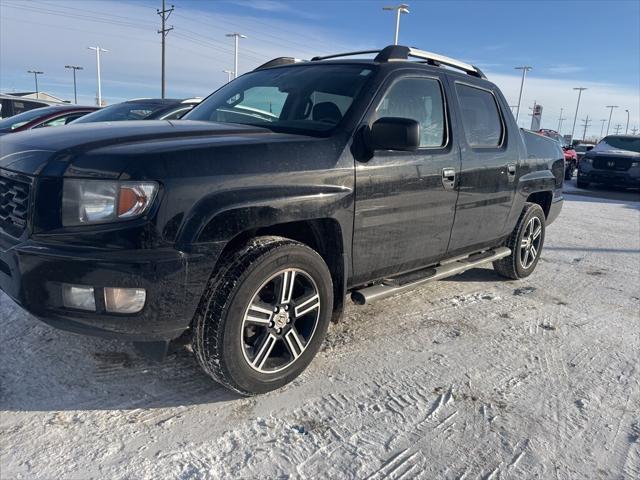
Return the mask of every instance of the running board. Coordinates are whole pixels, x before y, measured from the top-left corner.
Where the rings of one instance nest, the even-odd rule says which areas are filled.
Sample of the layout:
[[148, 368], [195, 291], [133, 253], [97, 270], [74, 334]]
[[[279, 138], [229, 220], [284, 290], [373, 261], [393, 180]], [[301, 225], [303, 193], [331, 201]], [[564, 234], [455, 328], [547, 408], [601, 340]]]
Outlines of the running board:
[[354, 303], [361, 305], [396, 294], [403, 291], [411, 289], [426, 283], [462, 273], [467, 270], [501, 259], [510, 255], [512, 251], [506, 247], [501, 247], [464, 257], [459, 257], [444, 261], [437, 266], [417, 271], [398, 277], [386, 279], [381, 283], [356, 290], [351, 293], [351, 298]]

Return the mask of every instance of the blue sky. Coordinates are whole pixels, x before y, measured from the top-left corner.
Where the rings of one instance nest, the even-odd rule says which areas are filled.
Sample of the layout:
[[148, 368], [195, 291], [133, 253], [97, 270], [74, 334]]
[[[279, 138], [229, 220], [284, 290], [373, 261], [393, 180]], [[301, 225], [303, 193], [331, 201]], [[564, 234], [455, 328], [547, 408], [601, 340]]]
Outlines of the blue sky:
[[[587, 134], [599, 134], [602, 119], [609, 117], [605, 105], [619, 105], [611, 122], [626, 124], [625, 108], [631, 111], [630, 127], [640, 125], [640, 1], [458, 1], [408, 1], [411, 13], [402, 17], [399, 42], [456, 57], [479, 65], [502, 89], [511, 105], [516, 103], [520, 79], [514, 65], [533, 65], [525, 90], [521, 111], [526, 113], [535, 100], [544, 106], [543, 126], [556, 129], [561, 107], [564, 112], [564, 131], [572, 125], [576, 101], [575, 86], [586, 86], [577, 123], [588, 114], [593, 121]], [[65, 98], [73, 98], [71, 73], [63, 65], [73, 63], [84, 66], [78, 77], [79, 101], [92, 104], [95, 93], [95, 59], [85, 47], [98, 44], [111, 51], [103, 56], [103, 97], [110, 103], [133, 97], [159, 96], [160, 50], [159, 19], [155, 12], [162, 1], [24, 0], [0, 0], [0, 91], [33, 90], [33, 78], [25, 70], [36, 68], [45, 72], [40, 78], [40, 89]], [[167, 94], [174, 97], [205, 96], [227, 80], [222, 70], [233, 68], [232, 43], [224, 34], [235, 30], [250, 37], [241, 41], [240, 74], [271, 58], [288, 54], [304, 58], [318, 54], [378, 47], [393, 43], [394, 15], [381, 7], [393, 2], [358, 0], [327, 1], [275, 0], [173, 0], [176, 9], [168, 23], [176, 28], [167, 36]], [[529, 119], [521, 114], [521, 124], [528, 126]]]

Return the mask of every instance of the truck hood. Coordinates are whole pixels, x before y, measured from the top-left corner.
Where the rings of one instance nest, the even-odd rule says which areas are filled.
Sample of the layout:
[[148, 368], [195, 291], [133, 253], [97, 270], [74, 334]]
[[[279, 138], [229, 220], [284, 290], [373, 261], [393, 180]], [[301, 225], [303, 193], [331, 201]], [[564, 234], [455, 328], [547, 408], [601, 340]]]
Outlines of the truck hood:
[[[74, 170], [76, 174], [83, 171], [89, 176], [112, 178], [119, 176], [127, 164], [134, 160], [135, 156], [154, 154], [163, 155], [170, 152], [237, 145], [258, 144], [316, 140], [312, 137], [272, 132], [265, 128], [244, 125], [194, 121], [157, 121], [126, 121], [82, 124], [34, 130], [3, 136], [0, 140], [0, 168], [30, 175], [68, 175], [67, 170]], [[92, 157], [91, 166], [87, 168], [87, 157]]]

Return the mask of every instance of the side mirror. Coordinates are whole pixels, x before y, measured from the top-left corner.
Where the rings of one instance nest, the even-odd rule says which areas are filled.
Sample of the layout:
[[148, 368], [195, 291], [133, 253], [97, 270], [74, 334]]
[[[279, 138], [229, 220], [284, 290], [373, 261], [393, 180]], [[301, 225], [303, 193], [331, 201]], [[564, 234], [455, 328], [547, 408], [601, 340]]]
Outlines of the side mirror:
[[413, 151], [418, 149], [420, 144], [420, 126], [418, 122], [412, 119], [393, 117], [385, 117], [378, 120], [372, 125], [369, 135], [369, 145], [374, 150], [384, 150]]

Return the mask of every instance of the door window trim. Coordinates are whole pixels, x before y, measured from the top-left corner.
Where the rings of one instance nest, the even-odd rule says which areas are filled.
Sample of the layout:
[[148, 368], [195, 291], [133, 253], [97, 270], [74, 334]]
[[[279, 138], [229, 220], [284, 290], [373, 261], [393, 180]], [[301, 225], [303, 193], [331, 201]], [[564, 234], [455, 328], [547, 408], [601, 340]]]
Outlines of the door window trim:
[[492, 97], [496, 106], [501, 125], [501, 130], [500, 143], [497, 145], [473, 145], [469, 144], [466, 134], [467, 133], [465, 128], [464, 121], [462, 117], [462, 107], [459, 94], [458, 93], [457, 88], [454, 88], [457, 101], [459, 106], [460, 122], [461, 126], [464, 131], [464, 135], [461, 135], [464, 139], [466, 145], [471, 149], [486, 150], [504, 150], [506, 145], [507, 132], [506, 125], [504, 118], [504, 113], [493, 90], [489, 88], [482, 87], [474, 84], [458, 80], [454, 80], [454, 86], [457, 86], [458, 84], [479, 90], [489, 93]]

